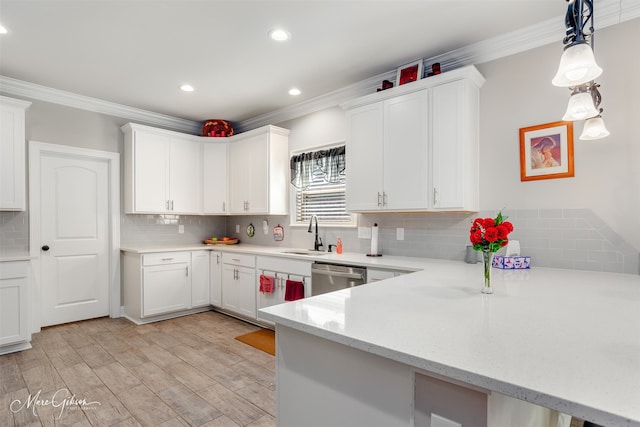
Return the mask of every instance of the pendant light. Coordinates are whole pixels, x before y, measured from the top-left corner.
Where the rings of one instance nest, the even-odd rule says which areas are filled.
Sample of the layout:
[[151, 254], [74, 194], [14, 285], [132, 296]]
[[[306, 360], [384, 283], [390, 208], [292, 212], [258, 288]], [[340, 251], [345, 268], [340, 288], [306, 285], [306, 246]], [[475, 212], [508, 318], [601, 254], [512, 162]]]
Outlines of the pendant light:
[[606, 137], [610, 134], [606, 128], [603, 120], [600, 114], [597, 116], [589, 119], [585, 122], [581, 136], [578, 138], [581, 140], [594, 140]]
[[583, 120], [597, 116], [599, 112], [596, 108], [596, 98], [599, 97], [599, 92], [597, 92], [597, 85], [592, 82], [580, 86], [574, 87], [563, 120], [568, 121]]
[[[568, 0], [569, 4], [565, 18], [566, 35], [563, 41], [565, 46], [556, 75], [551, 82], [555, 85], [562, 87], [570, 87], [579, 85], [593, 80], [601, 75], [603, 70], [596, 64], [592, 46], [586, 42], [591, 38], [594, 32], [593, 21], [593, 0]], [[590, 24], [589, 30], [585, 34], [585, 27]]]
[[566, 34], [562, 42], [565, 46], [557, 72], [552, 82], [555, 86], [567, 87], [572, 91], [563, 120], [567, 121], [586, 120], [580, 139], [589, 140], [602, 138], [609, 135], [601, 115], [603, 110], [600, 106], [601, 96], [598, 89], [599, 85], [593, 81], [602, 74], [603, 70], [596, 63], [593, 50], [593, 35], [595, 31], [593, 24], [593, 0], [567, 0], [569, 3], [565, 17]]

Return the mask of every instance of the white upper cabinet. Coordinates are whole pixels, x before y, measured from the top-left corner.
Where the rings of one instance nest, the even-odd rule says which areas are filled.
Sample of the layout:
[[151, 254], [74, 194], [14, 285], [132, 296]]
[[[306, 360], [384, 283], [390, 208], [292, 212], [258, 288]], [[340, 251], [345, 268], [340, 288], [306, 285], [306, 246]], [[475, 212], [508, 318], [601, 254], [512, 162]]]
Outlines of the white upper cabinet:
[[29, 102], [0, 96], [0, 210], [7, 211], [22, 211], [26, 210], [25, 157], [25, 110], [32, 104]]
[[382, 171], [383, 167], [383, 103], [374, 103], [350, 109], [346, 113], [348, 126], [347, 131], [347, 166], [346, 197], [347, 209], [353, 211], [366, 211], [381, 209], [384, 183]]
[[471, 81], [462, 79], [437, 86], [431, 89], [434, 108], [432, 112], [432, 154], [433, 208], [437, 210], [464, 210], [477, 211], [479, 207], [478, 188], [479, 175], [478, 160], [478, 130], [479, 124], [478, 115], [479, 89]]
[[125, 168], [124, 172], [125, 184], [125, 213], [154, 213], [203, 214], [203, 142], [197, 137], [135, 124], [127, 124], [121, 128], [125, 134]]
[[288, 193], [288, 138], [289, 130], [273, 126], [266, 126], [261, 128], [233, 136], [229, 140], [229, 214], [259, 214], [286, 215], [288, 211], [287, 197]]
[[[228, 181], [227, 156], [228, 144], [225, 142], [212, 142], [204, 142], [203, 149], [203, 202], [204, 214], [218, 214], [220, 215], [228, 213]], [[227, 139], [225, 138], [208, 138], [211, 139]]]
[[387, 211], [400, 212], [450, 210], [474, 211], [478, 209], [478, 117], [479, 89], [485, 81], [473, 65], [356, 99], [341, 105], [346, 110], [347, 126], [347, 209], [356, 212]]

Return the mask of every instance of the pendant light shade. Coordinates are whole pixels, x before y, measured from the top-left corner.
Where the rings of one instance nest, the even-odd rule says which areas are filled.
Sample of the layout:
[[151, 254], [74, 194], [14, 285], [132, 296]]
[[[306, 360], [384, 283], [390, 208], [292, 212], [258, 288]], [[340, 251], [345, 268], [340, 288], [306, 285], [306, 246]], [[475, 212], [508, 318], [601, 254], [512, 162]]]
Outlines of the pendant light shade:
[[590, 45], [586, 43], [580, 43], [567, 47], [564, 51], [561, 57], [559, 68], [552, 82], [556, 86], [565, 87], [576, 86], [594, 80], [602, 74], [603, 70], [596, 64], [593, 51]]
[[579, 139], [582, 140], [594, 140], [606, 137], [610, 134], [606, 128], [602, 118], [599, 114], [598, 116], [586, 120], [583, 129], [583, 131]]
[[588, 118], [597, 116], [599, 113], [594, 104], [592, 96], [588, 91], [586, 92], [580, 92], [573, 94], [570, 98], [566, 112], [562, 119], [565, 121], [583, 120]]

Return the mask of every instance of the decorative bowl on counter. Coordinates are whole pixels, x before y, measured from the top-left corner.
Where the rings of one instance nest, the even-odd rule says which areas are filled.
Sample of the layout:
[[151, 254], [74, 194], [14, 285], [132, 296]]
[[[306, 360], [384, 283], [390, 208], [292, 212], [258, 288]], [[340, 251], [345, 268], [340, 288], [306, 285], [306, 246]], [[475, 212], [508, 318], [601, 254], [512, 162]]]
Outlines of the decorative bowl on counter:
[[204, 243], [208, 245], [222, 244], [227, 245], [236, 244], [240, 243], [238, 238], [232, 238], [224, 237], [222, 238], [216, 238], [214, 241], [214, 238], [204, 240]]

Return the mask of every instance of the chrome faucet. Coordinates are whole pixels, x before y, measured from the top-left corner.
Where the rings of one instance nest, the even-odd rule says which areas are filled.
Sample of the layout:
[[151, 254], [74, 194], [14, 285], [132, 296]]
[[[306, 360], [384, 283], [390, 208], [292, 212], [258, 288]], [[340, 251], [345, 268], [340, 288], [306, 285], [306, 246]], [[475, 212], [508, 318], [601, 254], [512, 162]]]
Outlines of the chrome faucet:
[[315, 251], [319, 251], [323, 246], [322, 240], [318, 235], [318, 220], [317, 215], [313, 214], [311, 217], [308, 230], [309, 233], [313, 233], [312, 232], [313, 221], [315, 217], [315, 232], [314, 249]]

